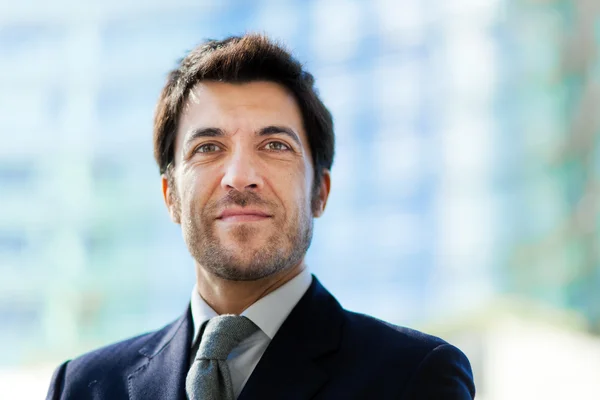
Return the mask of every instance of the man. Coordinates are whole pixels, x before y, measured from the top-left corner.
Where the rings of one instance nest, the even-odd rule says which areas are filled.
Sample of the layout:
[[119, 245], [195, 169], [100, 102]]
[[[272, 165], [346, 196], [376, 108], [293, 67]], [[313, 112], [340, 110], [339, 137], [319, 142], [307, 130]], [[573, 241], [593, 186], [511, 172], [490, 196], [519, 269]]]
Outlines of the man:
[[197, 278], [189, 307], [183, 316], [163, 329], [103, 348], [62, 364], [52, 377], [48, 399], [320, 399], [471, 399], [475, 393], [469, 361], [461, 351], [441, 339], [344, 310], [308, 270], [303, 260], [312, 238], [313, 219], [323, 213], [329, 196], [334, 148], [332, 117], [316, 94], [312, 77], [286, 51], [262, 35], [249, 35], [207, 42], [190, 52], [170, 75], [159, 100], [155, 118], [154, 135], [155, 157], [161, 171], [163, 196], [172, 220], [181, 226], [184, 239], [195, 262]]

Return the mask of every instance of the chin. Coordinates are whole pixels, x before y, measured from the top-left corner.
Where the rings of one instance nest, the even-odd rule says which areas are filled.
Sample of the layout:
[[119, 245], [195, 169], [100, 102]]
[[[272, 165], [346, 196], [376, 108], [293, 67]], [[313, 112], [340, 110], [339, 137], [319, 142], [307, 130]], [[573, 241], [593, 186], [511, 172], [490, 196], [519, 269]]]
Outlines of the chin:
[[257, 233], [250, 235], [244, 235], [242, 236], [233, 234], [233, 235], [230, 234], [221, 242], [225, 248], [233, 250], [242, 252], [247, 249], [250, 248], [254, 249], [264, 247], [268, 244], [267, 240]]
[[256, 281], [268, 277], [279, 271], [266, 268], [257, 268], [251, 265], [247, 264], [242, 266], [242, 263], [237, 262], [235, 267], [223, 268], [218, 270], [220, 271], [215, 271], [218, 276], [225, 279], [232, 281]]

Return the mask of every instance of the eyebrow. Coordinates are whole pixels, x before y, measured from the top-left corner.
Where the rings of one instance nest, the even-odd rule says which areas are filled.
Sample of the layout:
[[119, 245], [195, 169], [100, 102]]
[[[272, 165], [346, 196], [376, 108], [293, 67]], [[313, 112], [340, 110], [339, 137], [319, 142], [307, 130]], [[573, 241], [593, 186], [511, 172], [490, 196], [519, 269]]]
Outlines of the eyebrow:
[[283, 134], [289, 137], [296, 142], [298, 146], [302, 146], [299, 138], [297, 133], [290, 128], [283, 126], [268, 126], [259, 130], [257, 133], [258, 136], [266, 136], [279, 134]]
[[192, 130], [188, 136], [185, 141], [184, 148], [186, 148], [194, 141], [199, 138], [206, 137], [221, 137], [226, 136], [222, 129], [216, 128], [199, 128]]
[[[301, 142], [297, 133], [291, 128], [283, 126], [268, 126], [263, 128], [262, 128], [256, 132], [256, 136], [268, 136], [272, 135], [283, 134], [289, 137], [297, 143], [297, 145], [302, 146]], [[222, 137], [226, 136], [225, 132], [219, 128], [210, 127], [208, 128], [199, 128], [192, 130], [185, 142], [184, 148], [186, 148], [194, 141], [199, 138], [206, 137]]]

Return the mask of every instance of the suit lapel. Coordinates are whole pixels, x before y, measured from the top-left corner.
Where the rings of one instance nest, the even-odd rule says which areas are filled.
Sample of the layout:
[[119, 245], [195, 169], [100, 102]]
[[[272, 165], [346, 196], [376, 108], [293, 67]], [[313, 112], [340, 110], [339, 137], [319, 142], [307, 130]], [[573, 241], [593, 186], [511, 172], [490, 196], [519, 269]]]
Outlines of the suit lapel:
[[186, 399], [185, 388], [185, 380], [189, 366], [190, 347], [193, 323], [189, 309], [185, 314], [172, 324], [160, 331], [139, 351], [144, 358], [135, 371], [128, 376], [128, 382], [129, 396], [131, 400]]
[[316, 359], [337, 350], [340, 342], [342, 319], [342, 309], [335, 299], [323, 287], [314, 276], [312, 284], [277, 332], [240, 394], [239, 400], [259, 399], [308, 399], [313, 397], [329, 378], [326, 370], [321, 367]]

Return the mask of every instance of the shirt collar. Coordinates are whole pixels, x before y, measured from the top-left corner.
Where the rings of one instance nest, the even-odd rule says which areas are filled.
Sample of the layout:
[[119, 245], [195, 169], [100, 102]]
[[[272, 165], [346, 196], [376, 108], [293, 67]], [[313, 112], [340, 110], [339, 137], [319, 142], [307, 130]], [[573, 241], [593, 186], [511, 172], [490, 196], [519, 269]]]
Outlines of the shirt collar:
[[[266, 296], [260, 299], [245, 310], [241, 315], [245, 316], [253, 322], [272, 340], [278, 330], [292, 310], [307, 290], [312, 282], [312, 277], [306, 267], [302, 272], [292, 279]], [[194, 328], [193, 345], [197, 338], [201, 327], [207, 320], [218, 315], [204, 300], [199, 294], [197, 284], [195, 284], [191, 296], [191, 310]]]

